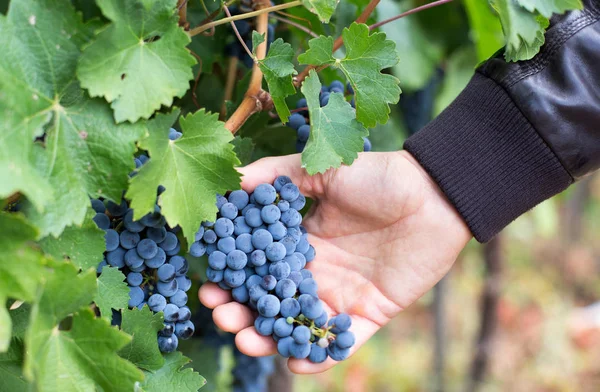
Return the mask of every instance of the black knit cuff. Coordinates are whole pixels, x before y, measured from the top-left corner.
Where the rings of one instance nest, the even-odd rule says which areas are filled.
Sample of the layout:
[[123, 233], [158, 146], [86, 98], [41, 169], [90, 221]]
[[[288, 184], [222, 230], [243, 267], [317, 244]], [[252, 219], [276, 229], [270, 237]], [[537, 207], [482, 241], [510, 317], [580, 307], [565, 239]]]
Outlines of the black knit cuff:
[[475, 238], [481, 242], [486, 242], [516, 218], [542, 201], [562, 191], [574, 181], [544, 141], [538, 134], [504, 90], [493, 81], [480, 74], [476, 74], [466, 88], [452, 104], [433, 121], [406, 141], [403, 147], [414, 156], [437, 183], [465, 220]]

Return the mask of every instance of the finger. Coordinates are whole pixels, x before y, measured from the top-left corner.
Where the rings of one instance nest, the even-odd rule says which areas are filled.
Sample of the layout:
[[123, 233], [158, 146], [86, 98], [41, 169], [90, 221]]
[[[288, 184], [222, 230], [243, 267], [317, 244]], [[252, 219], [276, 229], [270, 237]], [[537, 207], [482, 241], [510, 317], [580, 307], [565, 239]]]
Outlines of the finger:
[[204, 283], [200, 288], [198, 293], [199, 299], [203, 305], [208, 308], [213, 309], [220, 305], [233, 301], [230, 290], [229, 292], [220, 288], [214, 283]]
[[240, 331], [235, 338], [236, 345], [241, 352], [246, 355], [258, 357], [261, 356], [266, 356], [276, 354], [277, 351], [275, 342], [272, 337], [263, 336], [257, 333], [254, 327], [250, 327]]
[[237, 333], [244, 329], [253, 325], [254, 321], [254, 316], [251, 311], [247, 306], [234, 302], [230, 302], [216, 307], [213, 312], [213, 319], [215, 323], [221, 330], [233, 333]]
[[272, 183], [278, 176], [285, 175], [291, 178], [292, 182], [298, 186], [303, 194], [310, 197], [314, 196], [312, 186], [308, 186], [312, 181], [306, 181], [311, 178], [302, 167], [300, 154], [264, 158], [244, 167], [238, 169], [243, 176], [241, 187], [247, 191], [252, 191], [257, 186], [262, 183]]
[[[330, 358], [322, 363], [313, 363], [306, 359], [301, 359], [290, 358], [288, 361], [288, 366], [291, 371], [298, 374], [311, 374], [323, 372], [335, 366], [338, 362]], [[379, 326], [370, 321], [363, 319], [355, 319], [353, 316], [353, 323], [350, 329], [355, 335], [356, 339], [356, 343], [350, 350], [350, 357], [379, 329]]]

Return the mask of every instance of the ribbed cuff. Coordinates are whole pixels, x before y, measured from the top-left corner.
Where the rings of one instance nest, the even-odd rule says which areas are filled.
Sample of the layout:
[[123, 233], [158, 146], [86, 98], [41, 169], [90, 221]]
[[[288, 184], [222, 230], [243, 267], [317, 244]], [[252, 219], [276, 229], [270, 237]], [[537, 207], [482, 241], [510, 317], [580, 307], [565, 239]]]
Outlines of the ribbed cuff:
[[406, 141], [404, 146], [433, 178], [462, 216], [476, 239], [481, 242], [486, 242], [516, 218], [544, 200], [562, 191], [574, 181], [544, 141], [538, 134], [504, 90], [492, 80], [480, 74], [476, 74], [466, 88], [452, 104], [433, 121]]

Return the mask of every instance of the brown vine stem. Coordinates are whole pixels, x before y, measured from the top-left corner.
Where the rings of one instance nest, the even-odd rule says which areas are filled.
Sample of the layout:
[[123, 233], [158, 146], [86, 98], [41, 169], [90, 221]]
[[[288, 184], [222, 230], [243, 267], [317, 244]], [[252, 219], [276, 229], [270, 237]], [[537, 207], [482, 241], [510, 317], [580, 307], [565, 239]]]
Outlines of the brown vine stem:
[[[225, 126], [231, 133], [235, 134], [251, 115], [263, 110], [268, 110], [268, 102], [270, 99], [270, 95], [262, 90], [262, 83], [263, 75], [258, 65], [257, 61], [265, 58], [267, 50], [268, 30], [268, 24], [269, 12], [256, 13], [256, 31], [265, 37], [265, 41], [255, 48], [256, 56], [249, 85], [241, 104], [227, 121]], [[273, 7], [261, 8], [269, 4], [269, 0], [262, 0], [258, 6], [260, 12]]]
[[178, 4], [177, 4], [179, 16], [179, 25], [183, 27], [187, 30], [189, 28], [189, 24], [187, 21], [187, 4], [188, 0], [178, 0]]
[[[379, 4], [380, 0], [371, 0], [356, 20], [356, 23], [365, 23], [368, 19], [371, 14]], [[294, 84], [297, 88], [300, 86], [311, 70], [315, 68], [315, 66], [309, 65], [303, 69], [299, 75], [295, 79]], [[343, 44], [343, 37], [341, 34], [334, 42], [333, 48], [333, 52], [339, 49]]]
[[190, 30], [188, 34], [192, 37], [201, 33], [204, 31], [220, 25], [228, 23], [232, 21], [246, 19], [264, 14], [268, 14], [270, 12], [274, 12], [280, 10], [294, 7], [298, 6], [302, 4], [301, 0], [296, 0], [291, 2], [278, 5], [271, 7], [262, 8], [255, 11], [250, 12], [225, 18], [198, 26]]
[[372, 30], [399, 19], [406, 16], [428, 9], [441, 5], [452, 2], [454, 0], [439, 0], [412, 9], [400, 14], [385, 20], [379, 22], [369, 26], [369, 29]]

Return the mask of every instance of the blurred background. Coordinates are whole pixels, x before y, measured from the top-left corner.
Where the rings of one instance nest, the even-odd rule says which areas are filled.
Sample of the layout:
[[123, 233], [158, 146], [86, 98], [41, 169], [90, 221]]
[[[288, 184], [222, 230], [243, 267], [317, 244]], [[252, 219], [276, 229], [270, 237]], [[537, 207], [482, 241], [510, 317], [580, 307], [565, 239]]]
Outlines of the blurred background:
[[[450, 272], [439, 285], [391, 322], [353, 356], [330, 371], [317, 375], [292, 377], [286, 370], [283, 359], [251, 360], [234, 351], [232, 336], [216, 331], [208, 311], [197, 304], [196, 318], [197, 336], [181, 349], [194, 360], [194, 367], [207, 378], [206, 391], [336, 392], [391, 391], [600, 391], [600, 240], [600, 176], [585, 178], [562, 194], [540, 205], [514, 222], [494, 240], [484, 245], [471, 241]], [[478, 64], [496, 53], [503, 45], [502, 26], [485, 0], [458, 0], [396, 21], [378, 28], [396, 43], [401, 62], [389, 71], [400, 79], [403, 92], [399, 104], [393, 107], [390, 121], [371, 130], [370, 138], [374, 151], [400, 150], [406, 137], [420, 129], [445, 108], [466, 85]], [[202, 40], [194, 40], [191, 48], [204, 59], [196, 87], [199, 104], [215, 111], [221, 110], [223, 84], [231, 61], [221, 47], [234, 39], [231, 29], [223, 28]], [[354, 20], [368, 2], [364, 0], [348, 0], [340, 3], [332, 24], [323, 25], [304, 9], [294, 8], [272, 20], [277, 38], [282, 37], [301, 53], [307, 47], [308, 33], [289, 24], [289, 20], [317, 34], [337, 35]], [[242, 160], [246, 163], [268, 155], [294, 153], [294, 132], [265, 113], [252, 118], [239, 133], [242, 137], [252, 139], [253, 147]], [[428, 2], [417, 0], [382, 0], [368, 24], [372, 24]], [[232, 102], [241, 99], [248, 70], [238, 65], [239, 82], [232, 95]], [[327, 68], [320, 74], [324, 84], [344, 77]], [[195, 264], [197, 285], [203, 280], [204, 261]], [[250, 385], [239, 380], [262, 374], [265, 380]], [[204, 10], [190, 1], [190, 15], [195, 11], [201, 20]], [[301, 95], [296, 95], [287, 102], [293, 108]]]

